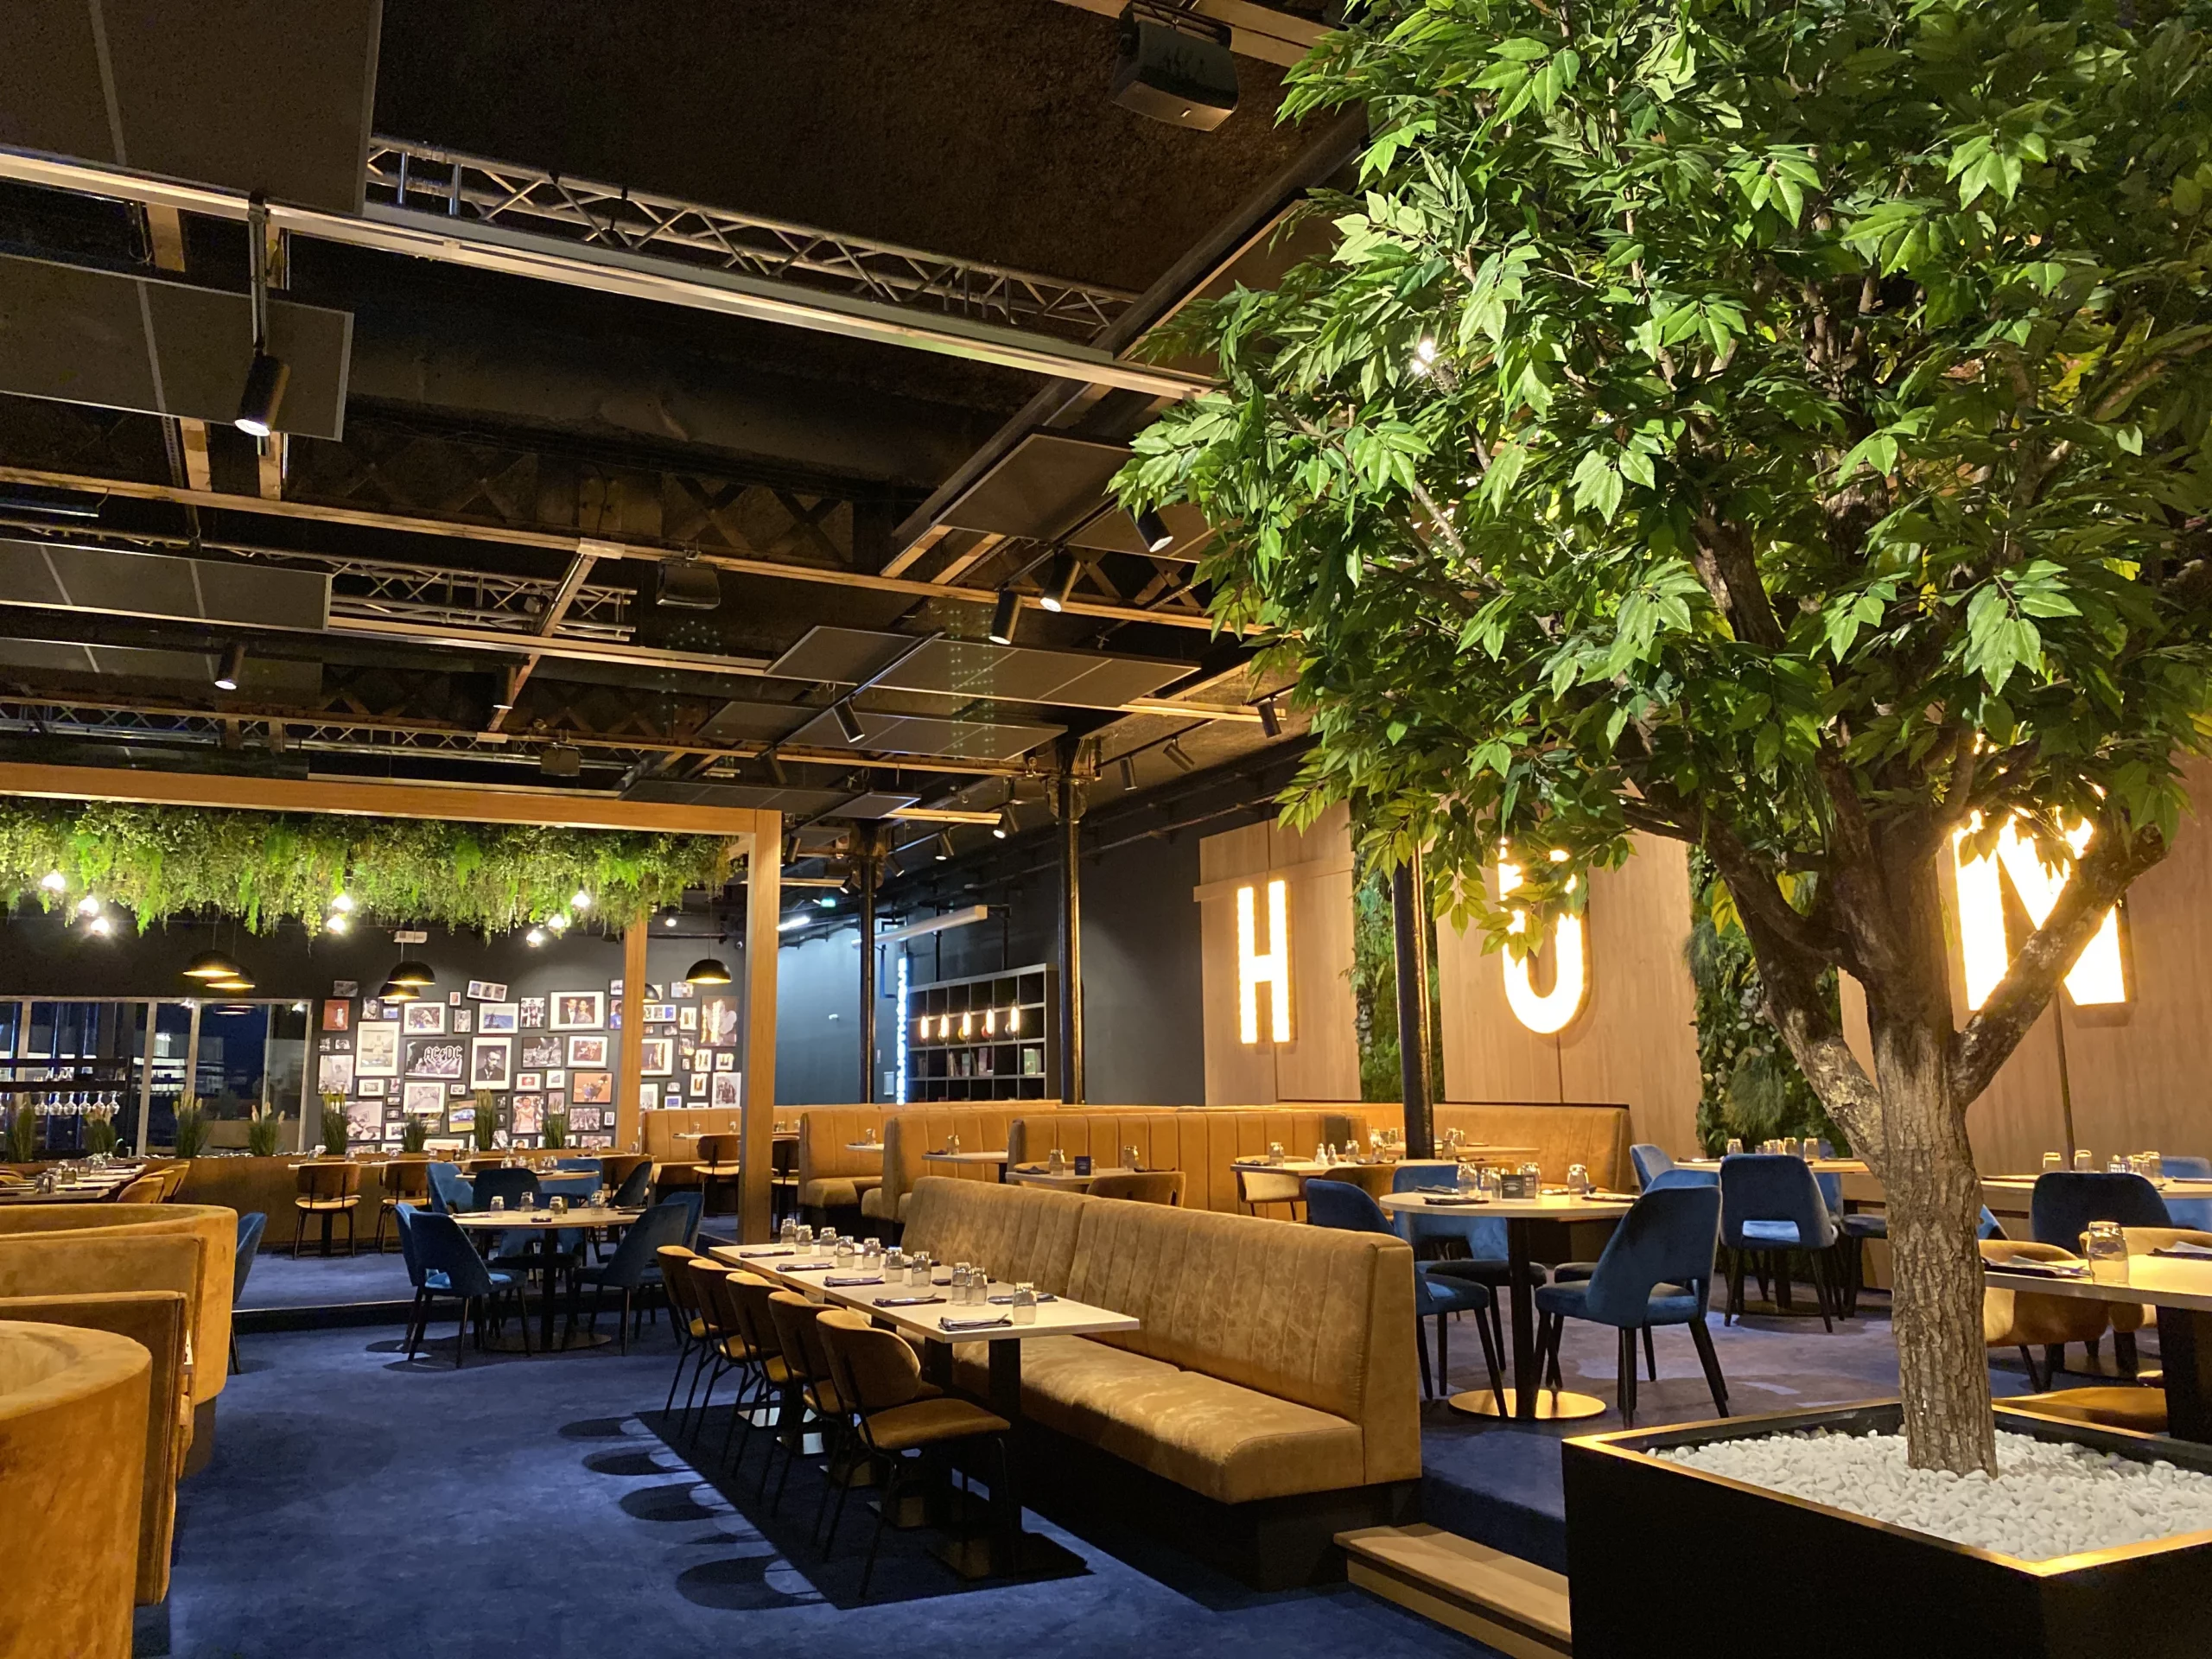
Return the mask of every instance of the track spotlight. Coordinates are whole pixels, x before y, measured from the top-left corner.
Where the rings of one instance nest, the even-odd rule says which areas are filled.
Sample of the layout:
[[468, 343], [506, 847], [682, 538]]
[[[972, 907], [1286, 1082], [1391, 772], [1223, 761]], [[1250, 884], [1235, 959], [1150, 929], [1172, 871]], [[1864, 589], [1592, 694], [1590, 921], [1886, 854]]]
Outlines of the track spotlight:
[[1188, 772], [1193, 769], [1195, 763], [1182, 748], [1179, 740], [1173, 740], [1166, 745], [1162, 752], [1179, 772]]
[[1175, 538], [1174, 533], [1155, 509], [1147, 508], [1133, 515], [1134, 524], [1147, 551], [1156, 553], [1163, 551], [1171, 545]]
[[197, 956], [181, 970], [184, 976], [211, 982], [243, 977], [243, 969], [234, 961], [220, 952], [211, 950]]
[[1001, 588], [998, 592], [988, 635], [991, 643], [1005, 645], [1013, 644], [1020, 607], [1020, 595], [1010, 588]]
[[1018, 832], [1020, 828], [1013, 804], [1009, 801], [1001, 809], [997, 823], [994, 825], [992, 831], [994, 837], [1003, 840]]
[[939, 831], [936, 840], [934, 856], [936, 861], [947, 861], [953, 856], [956, 846], [949, 831]]
[[1264, 734], [1271, 740], [1281, 736], [1281, 723], [1279, 712], [1274, 699], [1270, 697], [1262, 700], [1257, 706], [1260, 721]]
[[218, 689], [228, 692], [237, 691], [242, 680], [245, 659], [245, 647], [242, 642], [233, 642], [226, 648], [213, 684]]
[[289, 368], [283, 360], [263, 350], [254, 352], [234, 421], [237, 429], [257, 439], [268, 438], [273, 431], [289, 379]]
[[539, 758], [541, 775], [552, 778], [575, 778], [581, 776], [582, 755], [580, 750], [571, 746], [555, 744], [547, 747], [541, 751]]
[[671, 912], [663, 918], [663, 925], [665, 928], [673, 929], [678, 925], [679, 918], [677, 912]]
[[1136, 787], [1137, 779], [1135, 764], [1133, 755], [1124, 755], [1117, 761], [1121, 786], [1125, 791], [1132, 791]]
[[434, 970], [426, 963], [416, 959], [406, 959], [398, 963], [389, 972], [388, 978], [391, 982], [420, 989], [435, 984]]
[[849, 745], [856, 745], [862, 741], [865, 735], [864, 728], [856, 713], [851, 706], [849, 700], [842, 700], [833, 705], [832, 711], [844, 741]]
[[1063, 610], [1072, 592], [1081, 569], [1080, 564], [1071, 552], [1065, 549], [1055, 554], [1048, 567], [1042, 593], [1038, 601], [1041, 608], [1057, 614]]
[[726, 985], [732, 982], [732, 975], [727, 965], [717, 958], [702, 958], [691, 966], [684, 976], [687, 982], [696, 985]]

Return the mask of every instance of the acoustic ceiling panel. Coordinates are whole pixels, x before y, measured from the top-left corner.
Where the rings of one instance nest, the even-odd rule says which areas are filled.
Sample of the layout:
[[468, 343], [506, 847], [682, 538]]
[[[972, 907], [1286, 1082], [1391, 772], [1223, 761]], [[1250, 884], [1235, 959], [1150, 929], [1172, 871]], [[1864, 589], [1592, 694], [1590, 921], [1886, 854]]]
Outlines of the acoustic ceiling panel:
[[769, 671], [777, 677], [838, 685], [861, 684], [895, 663], [876, 683], [891, 690], [1066, 707], [1116, 709], [1131, 698], [1148, 696], [1191, 672], [1186, 664], [1096, 653], [996, 645], [987, 642], [938, 639], [916, 648], [912, 636], [854, 629], [817, 627], [779, 658]]
[[0, 539], [0, 601], [34, 607], [312, 632], [325, 628], [329, 613], [330, 576], [324, 573], [159, 555]]
[[753, 741], [772, 742], [785, 737], [813, 715], [815, 710], [790, 705], [733, 701], [727, 703], [699, 728], [696, 734], [702, 742], [721, 745]]
[[841, 816], [856, 819], [881, 819], [916, 803], [920, 798], [918, 795], [874, 791], [855, 797], [845, 801], [838, 810]]
[[649, 803], [774, 810], [791, 816], [811, 817], [836, 808], [849, 798], [847, 791], [673, 780], [648, 780], [634, 785], [625, 792], [626, 799]]
[[[236, 416], [252, 353], [251, 304], [248, 295], [16, 257], [0, 257], [0, 391], [229, 424]], [[291, 371], [276, 425], [285, 432], [334, 441], [342, 438], [353, 320], [349, 313], [271, 300], [269, 346]]]
[[[1107, 505], [1109, 480], [1130, 457], [1126, 447], [1033, 432], [946, 510], [943, 521], [955, 528], [1042, 542], [1061, 541], [1087, 550], [1136, 553], [1147, 551], [1129, 515], [1116, 505]], [[1175, 556], [1176, 548], [1192, 541], [1205, 530], [1205, 518], [1194, 509], [1176, 506], [1163, 515], [1177, 539], [1161, 556]], [[1096, 512], [1097, 516], [1087, 525], [1081, 521]]]
[[[193, 688], [204, 695], [219, 668], [219, 654], [0, 637], [0, 666], [68, 675], [123, 678]], [[281, 696], [311, 696], [321, 691], [321, 666], [318, 663], [248, 657], [237, 695], [245, 701]]]
[[10, 0], [0, 63], [0, 143], [81, 158], [350, 214], [361, 212], [381, 16], [381, 0], [321, 0], [305, 7], [289, 0], [231, 0], [182, 6], [178, 0]]
[[1059, 728], [1036, 725], [967, 721], [898, 714], [880, 714], [862, 709], [856, 711], [863, 731], [861, 741], [848, 745], [837, 722], [828, 709], [798, 731], [791, 740], [794, 747], [849, 749], [857, 753], [893, 753], [980, 760], [1013, 760], [1059, 734]]

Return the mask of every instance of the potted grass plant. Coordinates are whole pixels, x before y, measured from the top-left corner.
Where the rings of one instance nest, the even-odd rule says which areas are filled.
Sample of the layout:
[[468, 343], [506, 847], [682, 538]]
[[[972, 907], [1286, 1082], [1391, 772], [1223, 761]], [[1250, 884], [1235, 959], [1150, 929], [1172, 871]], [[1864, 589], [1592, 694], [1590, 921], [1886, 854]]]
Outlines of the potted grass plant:
[[37, 1160], [40, 1150], [41, 1124], [37, 1115], [29, 1102], [20, 1101], [7, 1111], [4, 1121], [4, 1141], [10, 1161], [17, 1164], [28, 1164]]
[[323, 1155], [332, 1158], [342, 1158], [347, 1155], [350, 1135], [344, 1094], [332, 1090], [321, 1095], [322, 1107], [320, 1121], [320, 1134]]
[[472, 1125], [473, 1140], [476, 1150], [481, 1154], [496, 1150], [498, 1133], [500, 1128], [499, 1111], [499, 1095], [495, 1090], [480, 1089], [474, 1092], [474, 1109]]
[[280, 1121], [273, 1110], [264, 1106], [255, 1110], [249, 1121], [247, 1128], [247, 1148], [249, 1155], [255, 1157], [269, 1157], [276, 1154], [280, 1128]]
[[545, 1148], [556, 1150], [567, 1148], [569, 1145], [569, 1121], [566, 1112], [548, 1112], [543, 1121], [543, 1145]]
[[425, 1150], [429, 1130], [428, 1120], [419, 1116], [410, 1116], [403, 1125], [400, 1141], [400, 1149], [406, 1154], [419, 1154]]
[[88, 1111], [85, 1122], [86, 1149], [92, 1156], [111, 1156], [116, 1150], [118, 1136], [111, 1109]]
[[195, 1096], [188, 1094], [181, 1098], [175, 1115], [174, 1156], [180, 1160], [187, 1160], [200, 1156], [207, 1147], [209, 1133], [206, 1110]]

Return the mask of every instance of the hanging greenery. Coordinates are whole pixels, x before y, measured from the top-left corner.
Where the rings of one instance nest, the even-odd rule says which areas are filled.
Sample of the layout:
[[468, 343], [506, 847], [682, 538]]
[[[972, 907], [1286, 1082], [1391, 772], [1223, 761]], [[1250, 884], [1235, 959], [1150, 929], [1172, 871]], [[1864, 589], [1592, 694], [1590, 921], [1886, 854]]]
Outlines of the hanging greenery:
[[0, 798], [0, 899], [10, 906], [29, 895], [50, 910], [73, 905], [88, 893], [130, 909], [142, 931], [176, 914], [229, 916], [263, 933], [288, 918], [319, 925], [339, 893], [349, 896], [356, 918], [390, 924], [429, 923], [492, 933], [567, 912], [573, 894], [587, 892], [598, 912], [621, 918], [679, 900], [687, 887], [719, 887], [728, 876], [734, 846], [721, 837]]
[[[1790, 1136], [1827, 1138], [1840, 1155], [1849, 1154], [1843, 1132], [1832, 1122], [1765, 1013], [1765, 993], [1745, 933], [1737, 920], [1726, 888], [1701, 850], [1689, 855], [1694, 915], [1686, 955], [1696, 992], [1696, 1019], [1702, 1089], [1697, 1118], [1698, 1136], [1707, 1152], [1719, 1153], [1732, 1136], [1751, 1147], [1764, 1140]], [[1831, 969], [1822, 985], [1834, 1018], [1838, 1018], [1835, 976]]]
[[[1395, 925], [1389, 874], [1370, 853], [1358, 854], [1353, 895], [1354, 919], [1352, 982], [1363, 1102], [1400, 1102], [1404, 1095], [1397, 1006]], [[1440, 1021], [1434, 1017], [1433, 996], [1437, 978], [1435, 933], [1433, 920], [1427, 935], [1432, 995], [1431, 1033], [1431, 1074], [1433, 1092], [1440, 1099], [1444, 1088]], [[1431, 912], [1433, 916], [1436, 882], [1431, 880]]]

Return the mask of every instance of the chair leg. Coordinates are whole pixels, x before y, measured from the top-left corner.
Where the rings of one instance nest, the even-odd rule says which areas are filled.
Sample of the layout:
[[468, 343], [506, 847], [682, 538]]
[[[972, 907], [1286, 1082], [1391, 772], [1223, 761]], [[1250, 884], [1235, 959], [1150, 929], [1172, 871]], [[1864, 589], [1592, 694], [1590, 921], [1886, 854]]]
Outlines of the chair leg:
[[1417, 1316], [1415, 1321], [1415, 1340], [1420, 1368], [1422, 1398], [1427, 1399], [1433, 1396], [1434, 1389], [1430, 1361], [1426, 1340], [1420, 1330], [1421, 1319]]
[[1652, 1327], [1647, 1325], [1642, 1328], [1642, 1340], [1649, 1380], [1656, 1383], [1657, 1378]]
[[892, 1476], [883, 1490], [878, 1506], [878, 1524], [873, 1534], [858, 1592], [858, 1599], [864, 1601], [890, 1509], [899, 1485], [902, 1464], [895, 1464]]
[[296, 1233], [292, 1249], [292, 1256], [296, 1262], [303, 1237], [304, 1225], [307, 1212], [302, 1209], [296, 1209]]
[[1724, 1325], [1731, 1323], [1742, 1315], [1745, 1262], [1745, 1251], [1732, 1249], [1729, 1253], [1729, 1292], [1724, 1315]]
[[1828, 1252], [1816, 1250], [1810, 1255], [1811, 1272], [1818, 1306], [1825, 1332], [1833, 1333], [1829, 1289]]
[[1478, 1337], [1482, 1345], [1490, 1386], [1502, 1421], [1510, 1416], [1503, 1392], [1500, 1350], [1493, 1339], [1490, 1325], [1479, 1317], [1476, 1322]]
[[[626, 1287], [623, 1291], [619, 1347], [619, 1353], [626, 1357], [632, 1310], [632, 1290]], [[595, 1334], [596, 1320], [600, 1300], [604, 1295], [604, 1287], [600, 1286], [595, 1294], [591, 1321], [591, 1332]]]
[[1437, 1346], [1437, 1382], [1440, 1391], [1447, 1397], [1452, 1390], [1449, 1372], [1447, 1333], [1450, 1323], [1449, 1314], [1440, 1313], [1435, 1319]]
[[2025, 1344], [2020, 1344], [2018, 1351], [2032, 1391], [2039, 1393], [2046, 1391], [2048, 1383], [2045, 1375], [2039, 1371], [2032, 1350]]
[[2045, 1389], [2054, 1386], [2064, 1370], [2064, 1344], [2048, 1344], [2044, 1348], [2044, 1379], [2043, 1386]]
[[461, 1368], [469, 1328], [471, 1310], [474, 1304], [472, 1299], [463, 1298], [461, 1302], [460, 1321], [457, 1329], [454, 1369]]
[[2139, 1366], [2136, 1334], [2133, 1332], [2114, 1331], [2113, 1337], [2115, 1359], [2120, 1376], [2130, 1382], [2136, 1380]]
[[1636, 1333], [1632, 1329], [1623, 1327], [1617, 1333], [1617, 1402], [1624, 1427], [1633, 1427], [1637, 1379]]
[[1725, 1381], [1707, 1326], [1701, 1314], [1689, 1322], [1690, 1332], [1717, 1409], [1723, 1417], [1730, 1415]]
[[235, 1330], [233, 1328], [229, 1343], [230, 1357], [229, 1369], [232, 1375], [240, 1374], [242, 1370], [238, 1350]]
[[347, 1224], [347, 1252], [349, 1258], [358, 1255], [356, 1222], [358, 1205], [346, 1208], [345, 1212]]
[[670, 1389], [664, 1409], [664, 1414], [673, 1411], [676, 1391], [681, 1382], [685, 1364], [696, 1357], [696, 1351], [687, 1330], [679, 1326], [679, 1347]]

